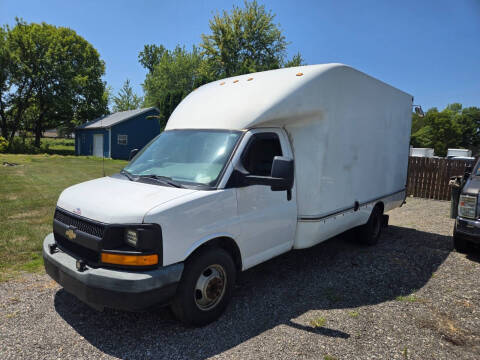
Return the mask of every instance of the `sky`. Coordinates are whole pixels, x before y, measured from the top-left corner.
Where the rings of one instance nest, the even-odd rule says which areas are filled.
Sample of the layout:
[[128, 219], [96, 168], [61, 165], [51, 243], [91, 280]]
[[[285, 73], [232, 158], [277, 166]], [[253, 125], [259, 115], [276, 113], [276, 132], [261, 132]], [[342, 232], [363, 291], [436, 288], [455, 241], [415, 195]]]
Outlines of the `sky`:
[[[480, 0], [404, 0], [400, 1], [346, 0], [328, 0], [258, 1], [275, 14], [275, 23], [279, 24], [289, 44], [288, 49], [289, 57], [300, 51], [307, 64], [334, 62], [347, 64], [413, 95], [416, 103], [427, 109], [431, 107], [444, 108], [448, 103], [459, 102], [466, 106], [480, 106]], [[116, 94], [128, 77], [138, 94], [143, 94], [141, 85], [147, 73], [138, 62], [137, 56], [145, 44], [161, 44], [172, 50], [178, 43], [189, 48], [200, 43], [202, 33], [209, 34], [209, 21], [217, 11], [230, 10], [233, 5], [242, 6], [244, 1], [196, 0], [145, 1], [53, 0], [0, 0], [0, 24], [13, 25], [17, 16], [28, 22], [44, 22], [73, 29], [95, 47], [106, 64], [105, 80]]]

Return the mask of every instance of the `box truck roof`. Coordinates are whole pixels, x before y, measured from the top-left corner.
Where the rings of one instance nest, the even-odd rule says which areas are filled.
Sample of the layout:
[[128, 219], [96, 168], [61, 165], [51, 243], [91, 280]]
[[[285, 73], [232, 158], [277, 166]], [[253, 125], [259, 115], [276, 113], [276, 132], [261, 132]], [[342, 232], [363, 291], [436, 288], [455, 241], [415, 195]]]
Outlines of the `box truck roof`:
[[411, 96], [395, 88], [346, 65], [335, 63], [295, 67], [273, 70], [237, 76], [216, 81], [200, 87], [188, 95], [173, 112], [165, 129], [200, 128], [241, 130], [257, 127], [285, 125], [300, 120], [306, 116], [332, 111], [338, 106], [342, 104], [342, 93], [345, 88], [356, 89], [365, 96], [372, 95], [380, 88], [386, 88], [391, 92], [396, 92]]

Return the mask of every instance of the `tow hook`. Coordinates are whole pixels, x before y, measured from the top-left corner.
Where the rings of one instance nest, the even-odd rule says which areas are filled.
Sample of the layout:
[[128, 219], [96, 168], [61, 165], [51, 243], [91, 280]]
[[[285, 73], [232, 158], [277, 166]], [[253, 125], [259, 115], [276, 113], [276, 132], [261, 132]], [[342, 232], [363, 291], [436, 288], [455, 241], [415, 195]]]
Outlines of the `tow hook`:
[[53, 253], [57, 252], [57, 244], [55, 243], [51, 243], [53, 244], [49, 244], [48, 246], [50, 254], [55, 254]]
[[86, 266], [86, 262], [83, 260], [80, 259], [76, 261], [76, 267], [79, 272], [83, 272], [87, 269]]

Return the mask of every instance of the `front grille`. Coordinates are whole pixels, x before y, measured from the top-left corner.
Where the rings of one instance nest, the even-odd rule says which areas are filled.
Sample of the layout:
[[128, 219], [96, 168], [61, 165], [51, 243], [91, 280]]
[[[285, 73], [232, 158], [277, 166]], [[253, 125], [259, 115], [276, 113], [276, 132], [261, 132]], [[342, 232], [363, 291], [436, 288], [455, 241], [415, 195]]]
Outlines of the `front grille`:
[[81, 231], [86, 233], [98, 237], [102, 239], [105, 226], [91, 221], [85, 220], [75, 216], [69, 214], [58, 209], [56, 209], [54, 219], [66, 225], [72, 226]]
[[66, 238], [56, 233], [54, 233], [55, 240], [58, 246], [65, 252], [69, 253], [75, 257], [95, 263], [98, 263], [99, 259], [99, 254], [93, 250], [90, 249], [77, 244], [70, 241]]

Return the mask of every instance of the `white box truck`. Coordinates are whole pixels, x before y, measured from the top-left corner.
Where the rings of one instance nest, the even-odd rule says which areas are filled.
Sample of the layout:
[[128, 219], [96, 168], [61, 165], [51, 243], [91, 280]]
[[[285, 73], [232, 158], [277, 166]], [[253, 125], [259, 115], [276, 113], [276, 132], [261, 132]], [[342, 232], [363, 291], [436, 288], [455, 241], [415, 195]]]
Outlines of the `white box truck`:
[[53, 221], [53, 233], [44, 238], [43, 253], [47, 273], [69, 292], [96, 308], [107, 307], [130, 310], [144, 309], [155, 304], [170, 304], [177, 317], [186, 323], [202, 325], [212, 321], [221, 315], [231, 297], [237, 273], [290, 250], [310, 247], [350, 229], [355, 229], [360, 241], [367, 244], [377, 243], [386, 212], [401, 205], [405, 199], [411, 122], [412, 96], [343, 64], [322, 64], [248, 74], [213, 82], [196, 89], [181, 102], [169, 119], [165, 131], [137, 153], [120, 173], [75, 185], [64, 190], [59, 197]]

